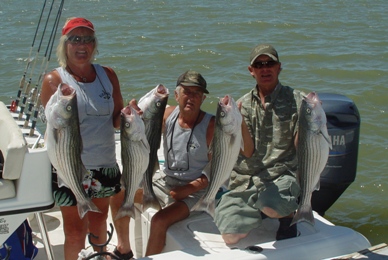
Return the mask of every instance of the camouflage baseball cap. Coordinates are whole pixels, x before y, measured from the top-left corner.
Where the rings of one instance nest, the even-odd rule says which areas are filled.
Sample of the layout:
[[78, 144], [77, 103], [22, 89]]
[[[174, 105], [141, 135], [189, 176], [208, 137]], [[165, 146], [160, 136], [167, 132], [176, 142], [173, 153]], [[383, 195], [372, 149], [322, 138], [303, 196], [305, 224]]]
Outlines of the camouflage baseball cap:
[[266, 55], [268, 56], [275, 61], [279, 61], [278, 53], [277, 52], [273, 46], [268, 44], [259, 44], [261, 45], [257, 45], [251, 52], [250, 57], [250, 65], [252, 65], [256, 59], [258, 57], [261, 55]]
[[177, 86], [181, 85], [184, 86], [196, 86], [202, 88], [202, 90], [205, 92], [203, 93], [209, 94], [209, 93], [207, 89], [207, 85], [206, 81], [202, 76], [201, 74], [193, 70], [189, 70], [187, 71], [181, 75], [179, 77], [177, 81]]

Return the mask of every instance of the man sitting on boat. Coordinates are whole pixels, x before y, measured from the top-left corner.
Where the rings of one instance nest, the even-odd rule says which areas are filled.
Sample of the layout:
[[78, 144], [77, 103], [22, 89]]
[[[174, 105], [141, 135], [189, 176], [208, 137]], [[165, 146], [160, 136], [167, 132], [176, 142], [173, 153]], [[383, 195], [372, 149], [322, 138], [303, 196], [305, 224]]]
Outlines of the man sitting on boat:
[[188, 217], [191, 209], [201, 197], [203, 195], [208, 184], [208, 179], [204, 170], [210, 159], [209, 148], [213, 136], [214, 128], [214, 116], [201, 110], [201, 105], [208, 93], [206, 81], [201, 74], [195, 71], [189, 70], [184, 73], [178, 78], [175, 91], [175, 96], [178, 106], [170, 106], [166, 108], [163, 119], [163, 143], [165, 160], [162, 177], [154, 182], [154, 191], [162, 202], [163, 209], [159, 211], [152, 217], [150, 233], [145, 256], [153, 255], [162, 252], [165, 245], [166, 237], [166, 232], [171, 225]]
[[298, 109], [302, 100], [302, 93], [289, 87], [283, 86], [279, 81], [278, 77], [282, 69], [278, 54], [273, 46], [266, 44], [260, 44], [253, 49], [250, 56], [249, 73], [255, 78], [256, 86], [236, 102], [242, 102], [241, 112], [251, 135], [251, 140], [244, 138], [245, 145], [254, 144], [254, 152], [250, 155], [240, 153], [238, 160], [231, 174], [229, 186], [230, 191], [223, 195], [216, 209], [215, 222], [221, 233], [224, 240], [227, 244], [234, 244], [248, 235], [251, 230], [261, 225], [263, 217], [278, 218], [280, 223], [276, 236], [277, 240], [285, 239], [297, 236], [296, 224], [289, 227], [298, 205], [297, 200], [300, 192], [300, 188], [294, 173], [297, 166], [296, 153]]

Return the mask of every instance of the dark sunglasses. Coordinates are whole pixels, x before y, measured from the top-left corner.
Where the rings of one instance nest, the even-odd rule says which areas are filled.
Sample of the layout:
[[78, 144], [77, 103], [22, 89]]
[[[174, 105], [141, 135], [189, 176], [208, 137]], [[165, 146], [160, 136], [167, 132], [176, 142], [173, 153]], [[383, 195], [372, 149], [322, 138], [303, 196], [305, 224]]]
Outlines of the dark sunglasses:
[[72, 44], [85, 44], [94, 43], [95, 41], [95, 37], [93, 36], [79, 36], [75, 35], [67, 38], [67, 42], [68, 41]]
[[258, 61], [254, 62], [251, 66], [255, 68], [260, 69], [264, 67], [268, 67], [269, 68], [273, 67], [278, 64], [278, 62], [273, 60], [269, 60], [271, 61]]

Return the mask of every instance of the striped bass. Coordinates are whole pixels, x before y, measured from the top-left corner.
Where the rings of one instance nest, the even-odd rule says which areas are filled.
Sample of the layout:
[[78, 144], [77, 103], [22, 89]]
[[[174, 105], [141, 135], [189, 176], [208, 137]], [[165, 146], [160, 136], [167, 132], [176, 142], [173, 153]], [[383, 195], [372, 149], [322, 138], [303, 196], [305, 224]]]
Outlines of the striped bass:
[[315, 92], [310, 92], [303, 100], [300, 108], [299, 115], [298, 142], [297, 147], [298, 169], [298, 178], [301, 188], [301, 193], [298, 210], [293, 219], [291, 225], [303, 221], [305, 221], [314, 226], [314, 218], [311, 205], [311, 198], [313, 190], [319, 190], [319, 184], [320, 176], [327, 162], [329, 154], [329, 151], [332, 147], [326, 124], [327, 122], [326, 116], [318, 96]]
[[157, 210], [161, 209], [160, 204], [154, 192], [152, 184], [152, 179], [155, 173], [159, 168], [159, 163], [157, 154], [157, 150], [159, 149], [161, 141], [163, 117], [165, 109], [167, 104], [169, 92], [165, 85], [159, 84], [139, 100], [138, 106], [143, 112], [142, 118], [144, 122], [146, 136], [150, 146], [149, 163], [143, 178], [143, 211], [151, 207]]
[[121, 151], [121, 158], [123, 167], [121, 180], [122, 184], [125, 188], [125, 197], [122, 205], [117, 214], [116, 219], [126, 216], [135, 218], [134, 201], [135, 194], [140, 184], [149, 162], [149, 156], [150, 148], [145, 133], [145, 126], [143, 121], [132, 106], [129, 105], [121, 110], [121, 125], [120, 129]]
[[215, 124], [214, 134], [211, 145], [211, 151], [212, 157], [210, 163], [209, 184], [206, 192], [203, 196], [191, 210], [205, 210], [214, 218], [215, 204], [215, 198], [219, 189], [229, 178], [233, 168], [237, 160], [240, 149], [243, 145], [242, 140], [241, 126], [242, 122], [242, 116], [234, 100], [231, 96], [227, 95], [223, 98], [220, 98], [217, 109]]
[[86, 194], [82, 182], [83, 178], [87, 171], [81, 160], [82, 143], [80, 131], [78, 115], [77, 98], [75, 89], [66, 84], [62, 83], [58, 85], [58, 90], [52, 95], [45, 108], [45, 114], [47, 119], [46, 138], [46, 143], [48, 155], [52, 165], [56, 168], [58, 176], [74, 194], [76, 198], [78, 211], [81, 220], [88, 211], [101, 212]]

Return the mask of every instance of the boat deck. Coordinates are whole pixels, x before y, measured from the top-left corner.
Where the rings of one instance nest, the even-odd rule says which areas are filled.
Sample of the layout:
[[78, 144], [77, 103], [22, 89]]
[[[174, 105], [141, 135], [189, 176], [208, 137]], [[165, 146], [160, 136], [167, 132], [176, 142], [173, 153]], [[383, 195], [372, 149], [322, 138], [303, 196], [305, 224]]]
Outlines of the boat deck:
[[[62, 217], [60, 209], [56, 206], [50, 210], [43, 213], [44, 219], [46, 225], [47, 231], [54, 255], [56, 260], [64, 259], [64, 250], [63, 246], [64, 242], [63, 225]], [[35, 260], [48, 260], [44, 246], [41, 233], [36, 219], [35, 214], [31, 214], [28, 218], [32, 229], [33, 235], [33, 240], [35, 245], [39, 250]], [[115, 233], [112, 238], [107, 247], [108, 251], [112, 252], [114, 248], [117, 243], [117, 239]], [[89, 252], [93, 252], [92, 249], [86, 238], [86, 248]], [[111, 218], [111, 214], [109, 213], [108, 223], [113, 223]]]
[[[348, 258], [329, 258], [370, 247], [370, 244], [357, 233], [350, 229], [333, 225], [329, 222], [315, 213], [316, 221], [315, 228], [306, 223], [298, 223], [299, 237], [280, 241], [275, 240], [275, 233], [277, 229], [278, 221], [274, 219], [264, 219], [262, 227], [254, 230], [247, 237], [231, 247], [225, 245], [214, 223], [209, 215], [203, 212], [196, 212], [187, 219], [177, 223], [170, 227], [167, 236], [166, 247], [163, 253], [156, 256], [141, 258], [147, 238], [147, 218], [151, 218], [154, 212], [152, 210], [142, 214], [142, 219], [132, 220], [132, 228], [136, 221], [137, 227], [141, 226], [140, 237], [131, 228], [131, 245], [137, 259], [153, 259], [157, 260], [172, 259], [246, 259], [291, 259], [297, 254], [299, 259], [358, 259], [359, 255], [347, 255]], [[55, 259], [63, 259], [63, 244], [64, 240], [61, 214], [59, 208], [55, 207], [43, 214]], [[48, 260], [41, 235], [35, 218], [31, 218], [30, 221], [33, 232], [33, 240], [39, 251], [36, 260]], [[383, 247], [361, 251], [364, 259], [388, 259], [388, 250], [385, 244], [385, 249]], [[108, 245], [108, 252], [113, 250], [118, 238], [114, 235]], [[92, 253], [91, 245], [86, 241], [88, 251]], [[113, 223], [109, 213], [108, 223]]]

